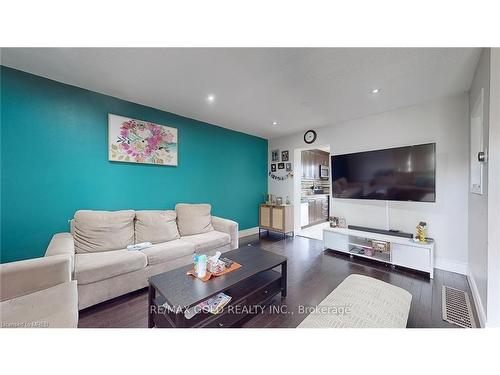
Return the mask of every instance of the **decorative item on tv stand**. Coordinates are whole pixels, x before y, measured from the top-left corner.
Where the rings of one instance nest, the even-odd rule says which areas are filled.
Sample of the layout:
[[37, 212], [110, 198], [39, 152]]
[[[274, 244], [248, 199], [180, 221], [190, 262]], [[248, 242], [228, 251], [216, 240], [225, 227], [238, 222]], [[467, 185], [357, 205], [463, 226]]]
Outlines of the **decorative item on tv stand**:
[[428, 226], [426, 222], [421, 221], [416, 227], [416, 234], [414, 240], [416, 242], [424, 243], [428, 243], [433, 242], [432, 238], [427, 237]]
[[335, 228], [347, 228], [347, 223], [345, 218], [341, 217], [330, 217], [329, 219], [330, 227]]

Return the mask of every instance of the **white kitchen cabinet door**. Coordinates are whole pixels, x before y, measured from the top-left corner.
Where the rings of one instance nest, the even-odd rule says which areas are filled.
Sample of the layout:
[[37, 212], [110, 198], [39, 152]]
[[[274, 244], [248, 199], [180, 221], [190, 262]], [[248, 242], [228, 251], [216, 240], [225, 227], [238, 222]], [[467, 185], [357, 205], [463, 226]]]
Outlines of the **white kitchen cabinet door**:
[[309, 205], [306, 201], [305, 203], [301, 203], [300, 220], [301, 227], [305, 226], [309, 224]]

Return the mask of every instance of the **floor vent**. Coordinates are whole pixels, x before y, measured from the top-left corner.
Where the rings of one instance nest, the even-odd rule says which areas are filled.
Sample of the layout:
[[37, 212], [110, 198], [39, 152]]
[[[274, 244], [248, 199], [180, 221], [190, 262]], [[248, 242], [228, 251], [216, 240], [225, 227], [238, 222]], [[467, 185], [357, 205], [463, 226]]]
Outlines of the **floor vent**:
[[442, 286], [442, 304], [443, 320], [461, 327], [468, 328], [474, 328], [476, 327], [473, 316], [469, 296], [466, 292], [446, 286]]

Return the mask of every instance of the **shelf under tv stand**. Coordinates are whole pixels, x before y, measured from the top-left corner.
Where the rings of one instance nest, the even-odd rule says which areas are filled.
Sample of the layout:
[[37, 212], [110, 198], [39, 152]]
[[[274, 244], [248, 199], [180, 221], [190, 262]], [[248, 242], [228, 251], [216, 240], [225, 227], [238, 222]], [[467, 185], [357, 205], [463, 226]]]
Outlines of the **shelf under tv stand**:
[[[428, 243], [423, 243], [417, 242], [412, 239], [389, 235], [344, 228], [324, 228], [323, 234], [324, 245], [326, 249], [334, 250], [354, 256], [394, 265], [413, 269], [429, 273], [431, 279], [433, 278], [434, 258], [434, 242]], [[371, 240], [383, 241], [389, 243], [389, 251], [385, 252], [380, 252], [376, 251], [372, 257], [359, 252], [359, 250], [369, 248]]]

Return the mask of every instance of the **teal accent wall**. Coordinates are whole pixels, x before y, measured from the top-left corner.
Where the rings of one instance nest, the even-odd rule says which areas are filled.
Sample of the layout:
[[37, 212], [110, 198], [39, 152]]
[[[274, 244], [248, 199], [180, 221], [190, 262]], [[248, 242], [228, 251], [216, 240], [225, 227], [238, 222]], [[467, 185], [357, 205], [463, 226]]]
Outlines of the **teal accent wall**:
[[[241, 230], [258, 226], [258, 206], [267, 190], [267, 140], [86, 90], [1, 66], [0, 69], [1, 97], [1, 263], [42, 256], [53, 233], [68, 231], [68, 221], [78, 209], [112, 210], [129, 209], [171, 209], [179, 202], [208, 202], [212, 204], [212, 214], [238, 221]], [[112, 162], [108, 161], [107, 146], [108, 112], [178, 128], [179, 141], [179, 166], [174, 167]]]

